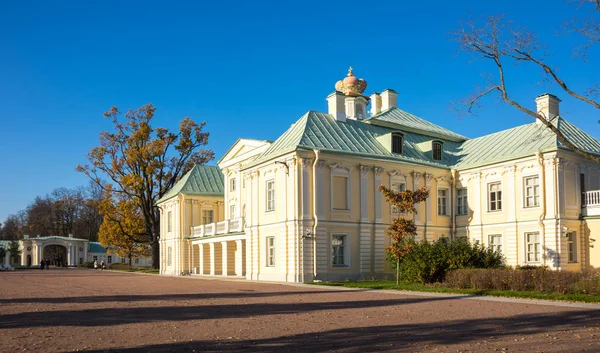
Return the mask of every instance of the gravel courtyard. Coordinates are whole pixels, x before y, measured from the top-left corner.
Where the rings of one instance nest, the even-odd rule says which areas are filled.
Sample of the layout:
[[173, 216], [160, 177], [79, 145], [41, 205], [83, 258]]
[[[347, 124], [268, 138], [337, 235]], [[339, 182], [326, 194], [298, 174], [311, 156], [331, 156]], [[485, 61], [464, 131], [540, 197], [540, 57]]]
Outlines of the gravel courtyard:
[[109, 351], [132, 352], [242, 352], [249, 351], [272, 352], [298, 351], [317, 352], [339, 351], [352, 352], [383, 351], [422, 352], [600, 352], [600, 307], [584, 309], [543, 305], [378, 293], [362, 291], [343, 291], [325, 287], [294, 286], [236, 281], [203, 280], [189, 277], [179, 278], [101, 271], [71, 269], [67, 270], [0, 272], [0, 352], [58, 352], [77, 351], [100, 352]]

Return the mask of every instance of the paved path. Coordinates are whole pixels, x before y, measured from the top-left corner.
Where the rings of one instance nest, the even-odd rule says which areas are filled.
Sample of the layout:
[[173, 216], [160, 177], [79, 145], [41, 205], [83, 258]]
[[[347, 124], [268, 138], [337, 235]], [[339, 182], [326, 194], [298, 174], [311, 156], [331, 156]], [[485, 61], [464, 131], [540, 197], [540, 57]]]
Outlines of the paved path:
[[324, 287], [287, 285], [238, 281], [221, 281], [81, 270], [30, 271], [0, 272], [0, 352], [120, 351], [125, 352], [241, 352], [250, 351], [271, 352], [294, 351], [321, 352], [335, 351], [356, 352], [381, 351], [419, 352], [600, 352], [600, 308], [593, 307], [581, 308], [502, 301], [471, 300], [449, 296], [422, 296], [369, 291], [350, 291]]

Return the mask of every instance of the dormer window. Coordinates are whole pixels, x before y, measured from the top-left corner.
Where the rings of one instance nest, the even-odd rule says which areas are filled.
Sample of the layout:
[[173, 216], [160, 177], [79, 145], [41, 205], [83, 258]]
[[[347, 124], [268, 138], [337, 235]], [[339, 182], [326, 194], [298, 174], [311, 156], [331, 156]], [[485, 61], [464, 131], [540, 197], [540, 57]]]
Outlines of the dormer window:
[[402, 154], [403, 148], [403, 135], [400, 133], [396, 133], [392, 134], [392, 153], [397, 154]]
[[432, 144], [432, 149], [433, 159], [436, 160], [442, 160], [443, 143], [439, 141], [433, 141]]

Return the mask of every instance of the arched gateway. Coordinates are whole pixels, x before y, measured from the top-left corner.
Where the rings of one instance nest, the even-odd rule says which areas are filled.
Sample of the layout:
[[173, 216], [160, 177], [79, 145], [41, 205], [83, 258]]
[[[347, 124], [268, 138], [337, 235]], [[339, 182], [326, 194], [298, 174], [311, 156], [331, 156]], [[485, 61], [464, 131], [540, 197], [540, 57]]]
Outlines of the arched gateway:
[[[33, 238], [26, 235], [23, 240], [19, 241], [21, 247], [20, 264], [14, 265], [29, 266], [33, 266], [40, 265], [42, 259], [48, 260], [51, 264], [59, 266], [77, 266], [87, 260], [88, 256], [89, 241], [86, 239], [74, 238], [72, 235], [68, 237], [54, 236]], [[10, 256], [7, 252], [6, 259], [0, 259], [0, 263], [13, 264], [8, 257]]]

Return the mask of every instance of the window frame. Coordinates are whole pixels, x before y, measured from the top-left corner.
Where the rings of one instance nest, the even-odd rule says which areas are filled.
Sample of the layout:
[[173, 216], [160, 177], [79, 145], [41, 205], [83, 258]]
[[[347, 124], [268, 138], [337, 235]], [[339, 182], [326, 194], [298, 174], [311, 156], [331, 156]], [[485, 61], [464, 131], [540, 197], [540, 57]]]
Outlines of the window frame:
[[[432, 140], [432, 159], [438, 161], [444, 160], [443, 159], [443, 142], [438, 140], [434, 140], [433, 142]], [[437, 158], [436, 159], [437, 153], [439, 153], [439, 157]]]
[[577, 233], [576, 231], [572, 231], [567, 233], [567, 253], [568, 263], [578, 263], [578, 240]]
[[236, 204], [231, 204], [229, 207], [229, 217], [230, 219], [234, 219], [235, 218], [236, 208], [237, 210]]
[[167, 211], [167, 232], [172, 232], [172, 211]]
[[[202, 221], [202, 225], [210, 224], [214, 223], [214, 209], [202, 209], [201, 212]], [[206, 220], [209, 218], [205, 215], [205, 211], [206, 213], [210, 212], [210, 222], [206, 222]]]
[[[399, 132], [396, 132], [391, 134], [391, 152], [394, 154], [399, 154], [399, 155], [403, 154], [403, 152], [404, 134], [403, 134]], [[399, 144], [395, 144], [395, 139], [399, 139]], [[395, 150], [395, 147], [399, 147], [399, 152]]]
[[[494, 181], [496, 182], [491, 182], [486, 185], [488, 185], [487, 189], [488, 193], [488, 212], [501, 212], [502, 210], [502, 182], [500, 181]], [[499, 187], [499, 190], [493, 192], [495, 195], [495, 199], [493, 202], [492, 199], [492, 187], [496, 185], [500, 186]], [[495, 209], [492, 209], [492, 205], [494, 205]]]
[[[499, 254], [503, 254], [502, 250], [503, 248], [503, 234], [497, 233], [493, 233], [495, 234], [488, 234], [488, 248], [492, 249], [494, 252], [498, 252]], [[499, 243], [493, 242], [491, 240], [495, 238], [499, 238]]]
[[[275, 267], [276, 265], [276, 259], [275, 236], [269, 236], [265, 238], [266, 242], [266, 244], [265, 248], [267, 253], [266, 254], [266, 267]], [[272, 242], [271, 244], [269, 243]]]
[[[456, 188], [456, 212], [457, 216], [462, 216], [467, 215], [469, 214], [468, 203], [468, 188], [466, 187]], [[460, 195], [459, 193], [460, 191], [464, 191], [464, 195]], [[462, 206], [463, 208], [463, 212], [460, 212], [460, 208], [458, 208]], [[462, 198], [462, 205], [460, 201]]]
[[[533, 208], [540, 207], [540, 180], [539, 175], [535, 174], [536, 175], [523, 176], [523, 208]], [[528, 191], [530, 187], [527, 184], [527, 180], [531, 179], [537, 179], [537, 183], [531, 186], [533, 192], [532, 196], [528, 196]], [[533, 205], [528, 205], [528, 201], [529, 197], [531, 197], [533, 201]]]
[[[265, 212], [274, 212], [275, 210], [275, 180], [274, 178], [265, 181]], [[269, 189], [269, 185], [272, 185], [272, 189], [270, 191]], [[272, 199], [270, 201], [269, 199], [270, 195]]]
[[229, 185], [229, 192], [236, 192], [236, 178], [234, 177], [232, 178], [230, 178]]
[[[449, 195], [449, 188], [443, 187], [437, 189], [437, 215], [440, 216], [449, 216], [449, 209], [448, 205]], [[445, 196], [443, 198], [443, 203], [439, 202], [441, 198], [440, 191], [444, 191], [445, 192]]]
[[[391, 180], [390, 185], [390, 189], [397, 192], [401, 192], [406, 190], [406, 183], [405, 179], [401, 180]], [[399, 215], [401, 214], [405, 214], [405, 212], [400, 213], [396, 207], [390, 204], [390, 210], [391, 214], [395, 214]], [[394, 187], [395, 185], [399, 186], [396, 190]]]
[[172, 266], [172, 265], [173, 256], [172, 251], [173, 253], [172, 248], [173, 247], [169, 246], [167, 248], [167, 266]]
[[112, 255], [107, 255], [107, 264], [112, 264]]
[[[349, 234], [347, 233], [331, 233], [330, 238], [330, 251], [331, 257], [330, 262], [330, 266], [334, 268], [345, 268], [350, 267], [350, 263]], [[340, 245], [334, 245], [334, 238], [339, 238], [337, 237], [341, 237], [342, 241], [342, 263], [335, 263], [336, 257], [336, 248], [340, 248]], [[339, 259], [339, 253], [337, 258]]]
[[[540, 264], [542, 256], [541, 244], [540, 233], [539, 231], [535, 231], [531, 232], [524, 232], [524, 257], [525, 255], [524, 263], [529, 264]], [[536, 235], [536, 242], [530, 242], [528, 236], [531, 235]], [[529, 245], [534, 245], [534, 251], [532, 252], [529, 251]], [[534, 260], [529, 260], [529, 255], [534, 254]], [[537, 261], [535, 258], [537, 253]]]

